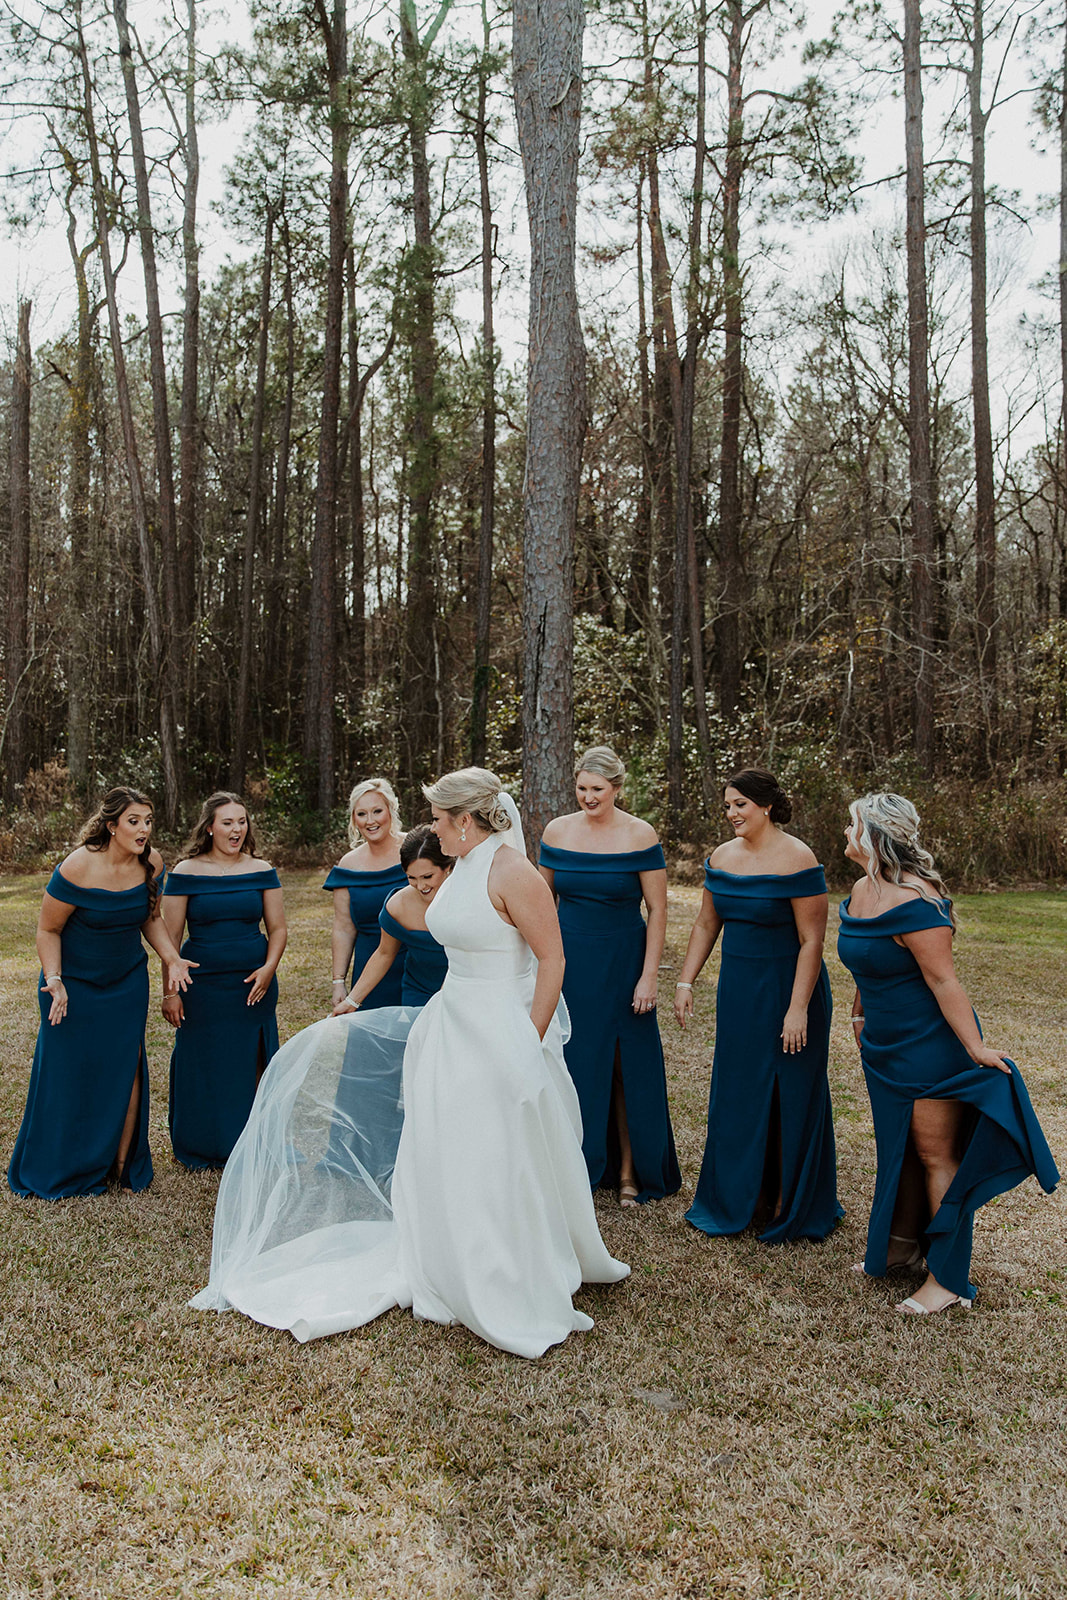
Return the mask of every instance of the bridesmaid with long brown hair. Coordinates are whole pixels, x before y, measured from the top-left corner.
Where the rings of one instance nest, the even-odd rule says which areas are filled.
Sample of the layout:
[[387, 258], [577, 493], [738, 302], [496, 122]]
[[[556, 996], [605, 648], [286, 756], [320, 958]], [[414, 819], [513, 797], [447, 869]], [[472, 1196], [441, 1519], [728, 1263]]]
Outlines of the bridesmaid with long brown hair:
[[246, 1121], [262, 1074], [278, 1048], [276, 971], [288, 939], [281, 887], [272, 865], [258, 856], [252, 825], [243, 799], [229, 791], [217, 791], [205, 801], [182, 860], [170, 874], [164, 892], [163, 915], [175, 943], [188, 925], [188, 937], [181, 950], [199, 963], [196, 990], [186, 999], [177, 993], [163, 998], [163, 1017], [177, 1030], [170, 1068], [169, 1126], [175, 1157], [190, 1169], [223, 1167]]
[[41, 965], [39, 992], [41, 1020], [25, 1110], [8, 1173], [9, 1185], [17, 1195], [54, 1199], [105, 1192], [109, 1179], [135, 1191], [146, 1188], [153, 1177], [148, 1141], [149, 1088], [144, 1036], [149, 994], [145, 940], [162, 958], [166, 990], [186, 990], [192, 963], [180, 957], [158, 910], [164, 863], [150, 844], [153, 809], [147, 795], [126, 786], [111, 788], [83, 829], [77, 847], [55, 868], [44, 895], [36, 936]]

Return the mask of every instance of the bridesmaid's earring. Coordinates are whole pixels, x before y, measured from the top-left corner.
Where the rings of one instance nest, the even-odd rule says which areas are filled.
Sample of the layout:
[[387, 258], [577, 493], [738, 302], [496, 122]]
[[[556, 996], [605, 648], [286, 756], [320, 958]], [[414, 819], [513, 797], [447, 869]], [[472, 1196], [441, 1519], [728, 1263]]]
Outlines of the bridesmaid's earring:
[[466, 838], [466, 832], [465, 828], [461, 828], [460, 832], [460, 836], [461, 842], [465, 842]]

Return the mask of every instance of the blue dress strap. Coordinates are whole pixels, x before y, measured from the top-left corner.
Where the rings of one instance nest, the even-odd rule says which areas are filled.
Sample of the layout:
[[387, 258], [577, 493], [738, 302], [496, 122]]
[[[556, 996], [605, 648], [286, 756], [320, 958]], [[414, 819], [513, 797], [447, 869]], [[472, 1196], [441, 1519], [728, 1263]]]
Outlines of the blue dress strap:
[[405, 942], [405, 936], [410, 939], [413, 931], [406, 928], [388, 912], [387, 906], [383, 905], [379, 913], [378, 919], [380, 928], [403, 945]]
[[184, 896], [225, 892], [232, 889], [264, 891], [281, 887], [276, 869], [268, 868], [246, 873], [207, 874], [184, 872], [178, 866], [170, 871], [163, 893], [167, 895]]
[[738, 874], [711, 867], [710, 858], [705, 863], [705, 888], [712, 893], [717, 889], [735, 896], [751, 895], [764, 899], [789, 899], [813, 897], [826, 894], [827, 888], [824, 869], [821, 864], [789, 874]]
[[850, 897], [839, 906], [839, 916], [843, 932], [858, 933], [873, 937], [883, 936], [894, 937], [901, 934], [935, 928], [951, 927], [950, 902], [946, 899], [930, 900], [917, 894], [914, 900], [901, 903], [876, 916], [867, 918], [854, 917], [849, 913]]
[[627, 871], [640, 872], [667, 869], [662, 846], [658, 843], [635, 851], [607, 853], [568, 850], [542, 842], [539, 855], [539, 864], [553, 870], [579, 869], [586, 873], [616, 874]]

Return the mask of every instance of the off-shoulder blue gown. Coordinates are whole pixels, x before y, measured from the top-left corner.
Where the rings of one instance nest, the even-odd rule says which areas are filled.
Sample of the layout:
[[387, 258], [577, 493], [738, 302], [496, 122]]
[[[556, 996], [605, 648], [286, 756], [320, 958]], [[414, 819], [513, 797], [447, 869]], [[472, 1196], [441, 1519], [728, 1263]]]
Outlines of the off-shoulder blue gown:
[[542, 843], [539, 863], [552, 871], [566, 961], [563, 993], [571, 1021], [571, 1035], [563, 1053], [580, 1100], [584, 1153], [592, 1187], [619, 1185], [619, 1149], [611, 1109], [614, 1064], [619, 1060], [640, 1201], [676, 1193], [681, 1183], [668, 1107], [664, 1061], [656, 1011], [638, 1015], [632, 1009], [633, 993], [644, 967], [647, 928], [641, 912], [641, 872], [665, 870], [666, 864], [660, 844], [637, 851], [604, 854], [563, 849]]
[[1033, 1175], [1047, 1193], [1055, 1188], [1059, 1175], [1018, 1069], [1012, 1065], [1010, 1074], [976, 1065], [948, 1024], [911, 951], [895, 942], [896, 935], [950, 925], [947, 903], [917, 897], [872, 918], [853, 918], [847, 900], [840, 906], [839, 956], [857, 984], [863, 1005], [864, 1024], [860, 1034], [861, 1058], [871, 1103], [876, 1142], [877, 1170], [864, 1269], [876, 1277], [886, 1272], [889, 1237], [915, 1099], [958, 1099], [970, 1112], [966, 1147], [958, 1170], [935, 1215], [929, 1219], [919, 1241], [930, 1272], [943, 1287], [968, 1300], [977, 1293], [969, 1277], [974, 1210]]
[[723, 922], [715, 1040], [708, 1115], [708, 1136], [695, 1197], [686, 1219], [706, 1234], [738, 1234], [751, 1224], [760, 1199], [776, 1100], [781, 1140], [781, 1209], [759, 1236], [766, 1242], [826, 1237], [844, 1213], [837, 1200], [835, 1144], [827, 1068], [832, 999], [825, 963], [809, 1002], [807, 1044], [793, 1055], [783, 1052], [781, 1033], [793, 989], [800, 946], [791, 900], [826, 894], [825, 876], [821, 865], [786, 875], [730, 873], [705, 865], [705, 885]]
[[140, 931], [150, 912], [147, 884], [117, 891], [73, 885], [56, 867], [46, 889], [50, 896], [74, 908], [61, 933], [62, 973], [69, 1000], [67, 1015], [56, 1027], [48, 1024], [51, 996], [38, 993], [41, 1021], [24, 1114], [8, 1171], [9, 1186], [18, 1196], [52, 1199], [104, 1193], [118, 1149], [136, 1075], [140, 1074], [141, 1095], [137, 1129], [120, 1181], [135, 1192], [149, 1186], [153, 1173], [148, 1141], [149, 1087], [144, 1037], [149, 997], [147, 958]]
[[[406, 886], [407, 878], [403, 867], [398, 863], [391, 867], [374, 871], [358, 871], [337, 866], [331, 869], [322, 887], [327, 890], [348, 889], [351, 919], [356, 930], [352, 969], [347, 981], [349, 989], [357, 981], [367, 962], [378, 948], [380, 932], [378, 918], [382, 906], [397, 890]], [[401, 954], [381, 981], [362, 1002], [362, 1009], [400, 1005], [401, 1001], [405, 953]]]
[[243, 981], [266, 960], [268, 940], [261, 927], [264, 891], [281, 887], [274, 869], [237, 874], [204, 874], [181, 871], [180, 866], [170, 873], [165, 894], [187, 896], [188, 935], [180, 953], [199, 964], [183, 997], [184, 1021], [177, 1030], [170, 1064], [169, 1126], [175, 1157], [192, 1170], [224, 1166], [249, 1115], [260, 1073], [279, 1048], [276, 1015], [278, 988], [276, 977], [255, 1007], [247, 1005], [250, 986]]

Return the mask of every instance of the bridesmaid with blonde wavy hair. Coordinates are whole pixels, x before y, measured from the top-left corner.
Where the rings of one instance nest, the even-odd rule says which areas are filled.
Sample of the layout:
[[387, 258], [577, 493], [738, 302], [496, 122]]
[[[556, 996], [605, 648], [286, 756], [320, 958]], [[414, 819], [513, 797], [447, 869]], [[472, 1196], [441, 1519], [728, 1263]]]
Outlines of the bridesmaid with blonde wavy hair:
[[[349, 797], [349, 837], [353, 846], [330, 872], [322, 887], [333, 892], [332, 965], [331, 1007], [344, 998], [378, 948], [380, 936], [379, 915], [388, 898], [407, 885], [407, 876], [400, 859], [400, 846], [404, 837], [397, 797], [390, 782], [381, 776], [357, 782]], [[405, 955], [402, 951], [375, 987], [361, 1002], [364, 1009], [401, 1004]]]

